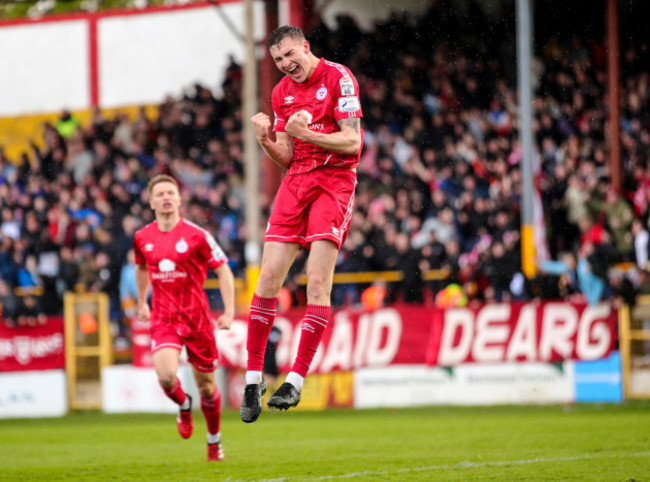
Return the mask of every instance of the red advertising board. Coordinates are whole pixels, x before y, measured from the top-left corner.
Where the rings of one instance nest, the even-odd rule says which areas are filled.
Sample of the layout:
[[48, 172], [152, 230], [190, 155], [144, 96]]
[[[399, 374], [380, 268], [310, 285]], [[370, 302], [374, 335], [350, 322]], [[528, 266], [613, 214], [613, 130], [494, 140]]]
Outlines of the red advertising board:
[[[330, 319], [329, 325], [312, 365], [312, 371], [322, 373], [351, 370], [355, 368], [372, 366], [376, 367], [394, 364], [424, 364], [432, 319], [431, 309], [401, 305], [393, 307], [387, 307], [371, 312], [359, 309], [346, 309], [334, 311]], [[301, 322], [305, 310], [296, 309], [278, 314], [274, 324], [282, 331], [276, 354], [279, 369], [283, 372], [288, 372], [299, 342]], [[217, 330], [217, 338], [221, 355], [221, 364], [230, 368], [246, 368], [246, 323], [236, 320], [229, 331]]]
[[506, 303], [483, 305], [478, 307], [435, 310], [427, 356], [427, 365], [452, 366], [464, 363], [535, 362], [555, 362], [568, 359], [593, 360], [608, 356], [614, 347], [617, 335], [617, 312], [607, 303], [591, 306], [561, 302], [532, 303]]
[[[592, 360], [607, 357], [615, 346], [617, 314], [608, 303], [590, 307], [584, 305], [561, 302], [482, 304], [476, 307], [444, 310], [405, 305], [397, 305], [370, 312], [362, 310], [346, 309], [334, 311], [322, 342], [312, 365], [312, 371], [322, 373], [401, 364], [452, 366], [463, 363], [538, 362], [553, 362], [568, 359]], [[278, 315], [275, 324], [282, 333], [276, 354], [279, 370], [287, 373], [297, 349], [303, 310], [292, 310]], [[246, 359], [246, 323], [236, 320], [230, 331], [219, 330], [217, 334], [222, 366], [245, 369]]]
[[0, 372], [36, 370], [61, 369], [65, 368], [64, 335], [64, 326], [62, 317], [50, 317], [45, 324], [32, 327], [9, 327], [0, 322]]

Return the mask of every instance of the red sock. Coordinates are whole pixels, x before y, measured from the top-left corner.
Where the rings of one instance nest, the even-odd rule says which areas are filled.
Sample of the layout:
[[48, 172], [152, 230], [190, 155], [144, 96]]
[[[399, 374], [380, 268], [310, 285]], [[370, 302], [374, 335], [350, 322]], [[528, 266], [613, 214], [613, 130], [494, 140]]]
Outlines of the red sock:
[[178, 405], [183, 405], [186, 399], [186, 395], [181, 386], [180, 379], [176, 378], [173, 385], [168, 388], [161, 384], [162, 389], [168, 397]]
[[330, 312], [330, 306], [308, 305], [306, 313], [302, 321], [301, 333], [297, 356], [291, 371], [295, 372], [304, 377], [306, 376], [310, 366], [328, 323]]
[[263, 298], [254, 294], [249, 314], [248, 324], [247, 347], [248, 355], [247, 370], [263, 371], [265, 347], [277, 312], [277, 298]]
[[215, 389], [211, 397], [207, 398], [201, 397], [201, 409], [204, 415], [206, 422], [208, 433], [215, 435], [220, 431], [221, 394], [217, 386]]

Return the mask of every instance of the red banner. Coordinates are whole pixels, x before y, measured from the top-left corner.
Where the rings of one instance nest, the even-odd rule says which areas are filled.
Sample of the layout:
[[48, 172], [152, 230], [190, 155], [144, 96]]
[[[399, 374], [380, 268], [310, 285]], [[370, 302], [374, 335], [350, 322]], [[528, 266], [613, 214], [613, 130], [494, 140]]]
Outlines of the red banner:
[[[377, 367], [395, 364], [424, 364], [426, 360], [427, 342], [431, 333], [432, 311], [424, 308], [401, 305], [379, 309], [372, 312], [350, 309], [334, 311], [318, 351], [312, 365], [312, 371], [322, 373], [351, 370], [362, 367]], [[278, 315], [274, 323], [281, 332], [276, 354], [277, 363], [281, 372], [288, 372], [296, 352], [300, 335], [300, 323], [305, 310], [295, 309]], [[216, 330], [222, 365], [231, 368], [246, 368], [246, 323], [236, 320], [229, 331]]]
[[59, 317], [51, 317], [45, 324], [32, 327], [7, 327], [4, 323], [0, 323], [0, 372], [57, 369], [63, 369], [65, 365], [63, 318]]
[[[510, 303], [482, 305], [474, 308], [440, 310], [406, 305], [387, 307], [372, 312], [350, 309], [334, 311], [312, 366], [312, 371], [324, 373], [400, 364], [422, 364], [452, 366], [463, 363], [538, 362], [554, 362], [567, 359], [593, 360], [608, 356], [614, 347], [616, 339], [617, 314], [609, 305], [588, 306], [561, 302], [541, 303]], [[281, 373], [289, 371], [296, 352], [300, 335], [300, 320], [305, 311], [296, 309], [278, 315], [275, 324], [282, 332], [275, 356]], [[231, 368], [246, 368], [246, 323], [237, 319], [229, 331], [218, 330], [217, 335], [222, 365]]]
[[476, 308], [462, 308], [443, 310], [434, 310], [434, 319], [427, 354], [427, 365], [452, 366], [468, 362], [487, 363], [532, 361], [539, 362], [555, 362], [568, 359], [593, 360], [608, 356], [614, 347], [617, 335], [617, 313], [609, 304], [603, 303], [596, 306], [590, 306], [559, 302], [540, 303], [508, 303], [484, 305]]

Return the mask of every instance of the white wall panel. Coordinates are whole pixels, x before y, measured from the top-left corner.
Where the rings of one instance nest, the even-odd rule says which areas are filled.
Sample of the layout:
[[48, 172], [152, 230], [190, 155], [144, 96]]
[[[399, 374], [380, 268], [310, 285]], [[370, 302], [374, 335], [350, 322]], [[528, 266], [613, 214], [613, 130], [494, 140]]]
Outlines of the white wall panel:
[[[99, 20], [100, 97], [102, 105], [106, 107], [143, 103], [160, 102], [168, 95], [178, 96], [184, 89], [197, 81], [214, 90], [219, 88], [231, 54], [240, 63], [244, 63], [244, 45], [228, 27], [214, 7], [197, 9], [107, 18]], [[242, 4], [227, 4], [221, 7], [238, 32], [243, 33], [244, 13]], [[263, 33], [263, 11], [258, 1], [256, 7], [256, 32]]]
[[17, 25], [0, 28], [0, 115], [5, 116], [17, 114], [57, 111], [63, 108], [76, 109], [87, 108], [89, 101], [89, 77], [88, 26], [84, 20], [72, 20], [52, 23], [39, 23], [28, 25]]

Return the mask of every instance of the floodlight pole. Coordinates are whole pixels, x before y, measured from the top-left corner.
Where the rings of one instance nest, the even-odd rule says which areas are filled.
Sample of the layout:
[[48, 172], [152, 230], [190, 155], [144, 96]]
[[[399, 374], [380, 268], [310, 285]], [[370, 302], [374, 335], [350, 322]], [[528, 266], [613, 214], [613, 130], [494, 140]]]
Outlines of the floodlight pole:
[[254, 130], [250, 119], [257, 111], [257, 60], [255, 52], [253, 0], [244, 0], [245, 23], [245, 58], [243, 82], [242, 116], [244, 139], [244, 156], [245, 160], [244, 173], [244, 178], [246, 197], [245, 209], [246, 243], [245, 247], [246, 269], [246, 288], [248, 300], [252, 299], [253, 294], [260, 271], [261, 253], [260, 218], [260, 168], [259, 164], [260, 154]]
[[533, 170], [533, 154], [534, 156], [532, 129], [532, 41], [533, 37], [532, 8], [533, 0], [517, 0], [516, 6], [517, 18], [517, 55], [518, 77], [519, 113], [519, 137], [521, 152], [521, 240], [522, 271], [527, 278], [533, 278], [536, 273], [536, 265], [534, 239], [534, 216], [533, 199], [534, 193]]
[[619, 35], [618, 0], [607, 0], [606, 16], [607, 34], [607, 54], [608, 76], [608, 101], [609, 105], [608, 114], [608, 128], [609, 162], [608, 162], [611, 186], [617, 189], [621, 188], [621, 163], [620, 140], [620, 109], [619, 98], [620, 94], [619, 83], [620, 74], [619, 69], [619, 57], [620, 53], [619, 42]]

